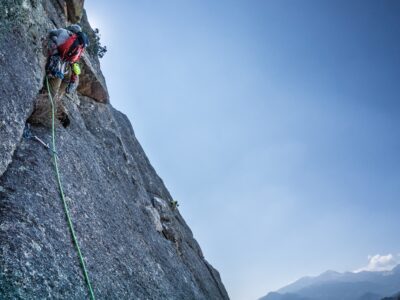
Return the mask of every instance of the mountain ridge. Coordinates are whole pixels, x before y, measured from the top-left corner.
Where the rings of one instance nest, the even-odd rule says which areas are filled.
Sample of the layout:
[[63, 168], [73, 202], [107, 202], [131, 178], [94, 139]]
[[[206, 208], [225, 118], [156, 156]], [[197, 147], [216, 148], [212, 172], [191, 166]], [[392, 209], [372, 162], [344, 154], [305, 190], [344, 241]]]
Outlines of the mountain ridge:
[[268, 294], [260, 299], [265, 300], [285, 300], [294, 299], [317, 300], [321, 299], [328, 300], [340, 299], [347, 300], [379, 300], [387, 296], [393, 295], [400, 290], [400, 265], [396, 265], [392, 270], [371, 272], [372, 271], [350, 272], [341, 273], [334, 271], [326, 271], [317, 276], [311, 277], [310, 276], [304, 277], [274, 292]]

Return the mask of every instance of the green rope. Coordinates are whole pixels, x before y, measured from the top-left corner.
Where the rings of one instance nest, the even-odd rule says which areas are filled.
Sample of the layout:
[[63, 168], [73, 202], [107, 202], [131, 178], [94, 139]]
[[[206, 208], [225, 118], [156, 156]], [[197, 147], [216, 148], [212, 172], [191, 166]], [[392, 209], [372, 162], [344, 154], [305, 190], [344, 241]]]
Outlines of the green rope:
[[95, 300], [94, 294], [86, 267], [75, 232], [67, 204], [64, 193], [60, 175], [58, 167], [56, 151], [55, 134], [55, 107], [53, 99], [51, 93], [47, 75], [46, 78], [46, 83], [50, 101], [51, 102], [52, 116], [52, 150], [55, 169], [57, 177], [58, 184], [62, 201], [70, 232], [75, 246], [78, 254], [83, 273], [87, 286], [89, 290], [91, 300]]

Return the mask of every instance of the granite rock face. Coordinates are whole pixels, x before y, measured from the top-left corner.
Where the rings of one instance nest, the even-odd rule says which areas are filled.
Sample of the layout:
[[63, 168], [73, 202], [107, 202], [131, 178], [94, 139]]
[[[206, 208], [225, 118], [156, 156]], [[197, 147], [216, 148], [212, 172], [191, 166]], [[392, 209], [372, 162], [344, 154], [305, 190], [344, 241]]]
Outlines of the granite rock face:
[[[86, 76], [82, 75], [80, 90], [71, 97], [64, 97], [63, 101], [71, 120], [69, 127], [58, 125], [56, 130], [60, 169], [70, 211], [97, 299], [229, 299], [217, 271], [205, 260], [199, 246], [178, 210], [171, 206], [172, 197], [151, 165], [135, 136], [129, 120], [109, 104], [107, 88], [97, 58], [89, 52], [83, 61]], [[23, 137], [23, 132], [43, 84], [46, 55], [44, 48], [46, 33], [57, 26], [64, 26], [80, 18], [84, 28], [89, 28], [83, 9], [83, 1], [47, 0], [3, 0], [0, 4], [0, 248], [0, 299], [88, 299], [88, 291], [83, 278], [78, 258], [69, 233], [55, 177], [51, 153], [35, 140]], [[52, 139], [47, 126], [31, 125], [31, 132], [47, 143]]]

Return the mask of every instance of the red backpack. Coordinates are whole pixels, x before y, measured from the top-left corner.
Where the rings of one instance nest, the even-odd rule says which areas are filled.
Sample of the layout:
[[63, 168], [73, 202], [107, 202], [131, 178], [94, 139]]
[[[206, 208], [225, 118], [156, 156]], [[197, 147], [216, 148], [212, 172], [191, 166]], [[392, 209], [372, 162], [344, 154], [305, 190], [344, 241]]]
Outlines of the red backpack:
[[77, 33], [79, 34], [72, 34], [63, 44], [58, 47], [58, 51], [60, 56], [63, 60], [68, 62], [73, 63], [79, 60], [80, 57], [83, 53], [84, 49], [88, 43], [87, 38], [85, 34], [81, 32]]

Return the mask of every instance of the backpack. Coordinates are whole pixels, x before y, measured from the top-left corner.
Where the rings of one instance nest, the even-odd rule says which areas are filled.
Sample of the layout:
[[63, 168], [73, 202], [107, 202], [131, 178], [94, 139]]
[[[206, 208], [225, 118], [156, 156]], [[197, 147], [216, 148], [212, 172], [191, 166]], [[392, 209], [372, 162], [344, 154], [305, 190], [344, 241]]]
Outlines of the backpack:
[[58, 47], [58, 51], [60, 55], [61, 58], [65, 61], [72, 63], [76, 62], [79, 59], [83, 52], [86, 47], [88, 46], [89, 42], [86, 34], [82, 32], [78, 32], [80, 33], [73, 33], [63, 44]]

